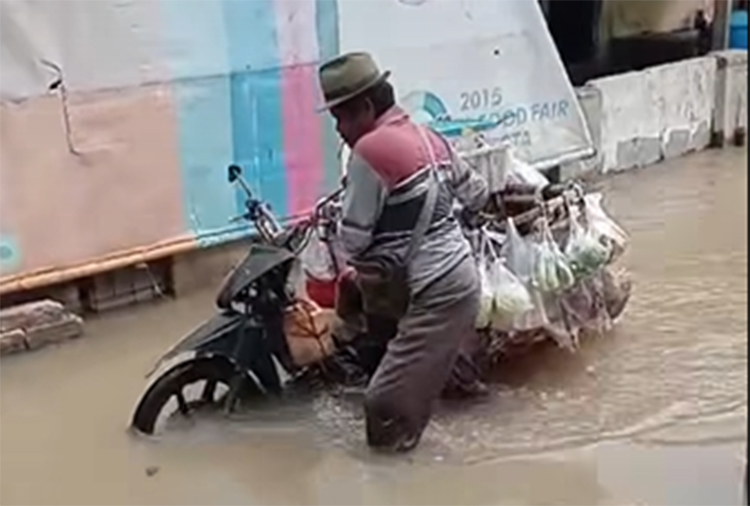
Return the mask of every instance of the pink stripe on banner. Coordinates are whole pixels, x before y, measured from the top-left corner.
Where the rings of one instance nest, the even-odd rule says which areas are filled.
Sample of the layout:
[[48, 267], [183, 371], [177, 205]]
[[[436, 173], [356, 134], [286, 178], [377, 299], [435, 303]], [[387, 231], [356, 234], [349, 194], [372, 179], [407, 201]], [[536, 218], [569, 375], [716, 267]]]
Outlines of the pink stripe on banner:
[[288, 212], [292, 214], [302, 213], [311, 209], [318, 197], [324, 182], [324, 160], [323, 135], [320, 121], [314, 109], [318, 103], [317, 74], [317, 65], [309, 65], [288, 67], [282, 70], [282, 88], [284, 147], [284, 155], [286, 164], [287, 198]]
[[284, 157], [286, 170], [288, 213], [293, 214], [302, 213], [312, 208], [324, 184], [324, 153], [322, 125], [315, 108], [319, 103], [317, 79], [318, 44], [316, 30], [316, 0], [274, 0], [276, 14], [277, 34], [281, 63], [283, 67], [281, 85]]

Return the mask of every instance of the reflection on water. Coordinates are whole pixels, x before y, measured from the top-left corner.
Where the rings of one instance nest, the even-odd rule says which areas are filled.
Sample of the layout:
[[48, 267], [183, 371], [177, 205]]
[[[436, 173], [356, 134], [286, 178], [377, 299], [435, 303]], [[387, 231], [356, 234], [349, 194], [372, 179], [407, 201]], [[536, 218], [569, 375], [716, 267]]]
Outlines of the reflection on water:
[[117, 314], [88, 323], [88, 337], [64, 346], [3, 360], [0, 376], [2, 504], [510, 504], [738, 503], [744, 450], [747, 397], [747, 233], [746, 154], [745, 150], [705, 153], [604, 181], [607, 206], [632, 234], [631, 248], [623, 261], [633, 272], [635, 291], [621, 323], [612, 334], [588, 342], [575, 356], [550, 347], [506, 367], [490, 401], [475, 405], [441, 407], [418, 452], [398, 459], [372, 456], [364, 446], [361, 414], [356, 400], [324, 397], [268, 409], [258, 418], [243, 413], [228, 420], [215, 417], [176, 428], [157, 441], [131, 437], [125, 430], [130, 412], [144, 385], [143, 376], [152, 360], [178, 336], [211, 312], [210, 294]]

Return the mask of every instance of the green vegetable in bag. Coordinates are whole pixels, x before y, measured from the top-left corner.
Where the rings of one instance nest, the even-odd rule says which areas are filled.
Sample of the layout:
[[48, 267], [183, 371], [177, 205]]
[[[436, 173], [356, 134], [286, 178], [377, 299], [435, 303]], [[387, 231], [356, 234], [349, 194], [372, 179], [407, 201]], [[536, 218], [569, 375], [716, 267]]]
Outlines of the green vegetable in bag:
[[477, 328], [485, 328], [489, 326], [502, 330], [506, 329], [513, 319], [534, 308], [529, 292], [526, 287], [505, 265], [505, 260], [496, 253], [495, 246], [487, 231], [482, 229], [479, 244], [479, 266], [482, 286], [481, 291], [480, 308], [475, 324]]
[[611, 256], [611, 249], [601, 242], [595, 233], [589, 228], [585, 227], [581, 224], [578, 210], [571, 206], [569, 210], [570, 232], [564, 253], [572, 269], [573, 273], [577, 279], [589, 277], [607, 264]]
[[544, 220], [541, 237], [541, 241], [535, 247], [535, 262], [534, 273], [532, 279], [533, 286], [543, 293], [555, 293], [569, 289], [575, 284], [575, 278], [566, 258], [554, 240], [548, 225]]

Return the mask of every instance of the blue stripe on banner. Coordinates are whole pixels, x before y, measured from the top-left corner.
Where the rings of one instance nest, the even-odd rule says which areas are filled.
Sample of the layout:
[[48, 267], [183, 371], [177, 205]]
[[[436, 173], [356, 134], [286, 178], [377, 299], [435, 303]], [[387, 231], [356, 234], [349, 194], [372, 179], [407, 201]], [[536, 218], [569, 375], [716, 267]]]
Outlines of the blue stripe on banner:
[[245, 198], [226, 180], [226, 166], [233, 162], [243, 167], [248, 181], [259, 196], [269, 201], [274, 211], [282, 215], [286, 213], [286, 183], [283, 159], [280, 56], [278, 50], [273, 0], [223, 0], [219, 2], [199, 2], [184, 0], [164, 0], [159, 2], [165, 19], [164, 50], [173, 75], [177, 108], [178, 132], [186, 223], [200, 245], [207, 246], [248, 235], [251, 231], [247, 225], [229, 225], [228, 219], [243, 212]]
[[[281, 59], [279, 54], [274, 6], [274, 0], [222, 0], [227, 30], [229, 66], [231, 70], [230, 84], [233, 155], [235, 163], [243, 167], [249, 183], [258, 196], [268, 202], [278, 216], [287, 216], [286, 187], [286, 174], [283, 153], [283, 129], [281, 83]], [[237, 191], [235, 198], [238, 209], [243, 209], [246, 197], [243, 192]]]
[[206, 238], [221, 234], [229, 226], [227, 218], [235, 213], [233, 191], [226, 182], [225, 166], [232, 161], [232, 145], [229, 85], [227, 77], [226, 44], [223, 38], [224, 22], [222, 10], [214, 2], [200, 2], [168, 0], [158, 2], [164, 19], [163, 32], [165, 58], [174, 79], [173, 89], [177, 112], [177, 132], [182, 176], [183, 198], [186, 225], [200, 243]]

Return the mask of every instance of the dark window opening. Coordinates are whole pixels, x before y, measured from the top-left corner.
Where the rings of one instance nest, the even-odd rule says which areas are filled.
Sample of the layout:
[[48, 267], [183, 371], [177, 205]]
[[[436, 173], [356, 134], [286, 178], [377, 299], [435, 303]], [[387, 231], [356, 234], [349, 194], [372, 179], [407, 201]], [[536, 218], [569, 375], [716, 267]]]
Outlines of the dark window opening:
[[645, 33], [610, 39], [602, 43], [599, 36], [604, 0], [540, 0], [547, 20], [548, 28], [573, 85], [580, 86], [594, 78], [631, 71], [703, 55], [711, 50], [712, 28], [702, 11], [696, 11], [693, 15], [693, 23], [691, 27], [664, 33]]

